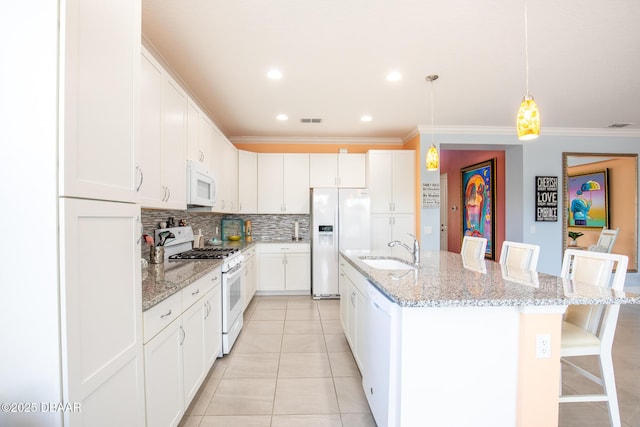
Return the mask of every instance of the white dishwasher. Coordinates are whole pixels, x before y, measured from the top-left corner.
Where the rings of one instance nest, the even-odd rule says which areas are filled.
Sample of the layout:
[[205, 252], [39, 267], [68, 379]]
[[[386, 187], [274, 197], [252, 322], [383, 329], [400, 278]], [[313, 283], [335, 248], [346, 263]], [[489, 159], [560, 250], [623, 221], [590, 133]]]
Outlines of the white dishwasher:
[[368, 282], [367, 289], [366, 319], [367, 331], [364, 337], [363, 368], [363, 387], [370, 407], [378, 427], [384, 427], [395, 424], [397, 406], [395, 401], [397, 380], [397, 360], [399, 353], [399, 344], [396, 339], [400, 335], [391, 331], [396, 331], [400, 317], [400, 310], [398, 306], [387, 298]]

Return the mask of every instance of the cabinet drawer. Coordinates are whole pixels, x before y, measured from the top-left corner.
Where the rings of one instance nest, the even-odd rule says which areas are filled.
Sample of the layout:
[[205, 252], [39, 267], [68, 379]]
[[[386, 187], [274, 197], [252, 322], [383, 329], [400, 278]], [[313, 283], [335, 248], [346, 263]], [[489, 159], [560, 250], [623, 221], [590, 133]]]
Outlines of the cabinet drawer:
[[242, 250], [242, 254], [244, 255], [245, 259], [246, 260], [253, 256], [255, 256], [256, 252], [256, 247], [254, 246], [246, 250]]
[[204, 296], [208, 292], [221, 282], [221, 269], [218, 267], [193, 283], [182, 289], [182, 311], [185, 311], [192, 305]]
[[260, 253], [310, 253], [310, 245], [307, 243], [295, 243], [283, 242], [281, 243], [262, 243], [260, 246]]
[[159, 303], [143, 313], [143, 329], [144, 343], [146, 343], [163, 329], [176, 319], [180, 317], [182, 313], [182, 302], [181, 293], [179, 292]]

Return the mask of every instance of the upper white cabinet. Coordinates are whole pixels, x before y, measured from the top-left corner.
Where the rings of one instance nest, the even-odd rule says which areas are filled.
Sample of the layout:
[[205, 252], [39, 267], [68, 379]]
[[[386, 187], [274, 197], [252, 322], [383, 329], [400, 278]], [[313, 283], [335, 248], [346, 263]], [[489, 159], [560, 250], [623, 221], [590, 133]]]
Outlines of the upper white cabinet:
[[242, 150], [238, 150], [238, 213], [257, 213], [257, 153]]
[[219, 201], [217, 210], [222, 212], [229, 213], [238, 212], [238, 151], [236, 147], [221, 134], [221, 155], [222, 161], [220, 166], [221, 170], [221, 176], [218, 180]]
[[171, 79], [152, 55], [143, 49], [141, 60], [141, 147], [142, 151], [140, 165], [143, 176], [141, 188], [141, 202], [144, 207], [175, 209], [186, 209], [186, 160], [185, 156], [187, 131], [187, 96], [177, 83]]
[[372, 150], [367, 153], [367, 186], [370, 190], [371, 200], [371, 213], [415, 213], [415, 152], [411, 150]]
[[139, 198], [137, 191], [142, 176], [137, 169], [138, 155], [137, 139], [138, 81], [140, 62], [140, 34], [141, 17], [139, 0], [129, 1], [120, 0], [106, 2], [71, 0], [65, 2], [63, 26], [61, 32], [60, 96], [62, 101], [60, 136], [60, 196], [89, 198], [116, 201], [137, 202]]
[[289, 214], [296, 213], [309, 213], [309, 154], [258, 153], [258, 213], [285, 213]]
[[327, 187], [356, 188], [365, 187], [366, 181], [365, 167], [366, 163], [366, 158], [365, 154], [350, 154], [346, 153], [332, 154], [318, 154], [312, 153], [309, 160], [310, 166], [309, 176], [310, 183], [310, 187]]
[[187, 109], [187, 159], [199, 162], [209, 171], [213, 168], [213, 125], [192, 99], [189, 99]]

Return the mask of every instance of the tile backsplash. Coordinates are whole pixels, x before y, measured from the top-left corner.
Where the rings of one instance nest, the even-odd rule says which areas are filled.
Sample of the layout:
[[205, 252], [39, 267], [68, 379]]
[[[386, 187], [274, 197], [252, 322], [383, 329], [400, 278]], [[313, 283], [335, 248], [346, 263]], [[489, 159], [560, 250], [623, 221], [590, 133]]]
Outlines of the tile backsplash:
[[[195, 235], [201, 230], [206, 242], [214, 237], [220, 239], [222, 231], [221, 224], [221, 219], [235, 219], [250, 220], [252, 224], [252, 237], [255, 242], [279, 239], [291, 239], [294, 234], [295, 220], [299, 225], [299, 237], [304, 240], [309, 240], [309, 228], [310, 216], [303, 214], [298, 215], [292, 214], [285, 215], [253, 214], [244, 215], [236, 214], [227, 214], [204, 212], [178, 211], [166, 210], [142, 209], [142, 222], [145, 234], [153, 235], [153, 230], [157, 229], [159, 223], [165, 221], [170, 217], [174, 217], [176, 226], [183, 219], [187, 225], [192, 227]], [[148, 254], [148, 246], [143, 248], [143, 256]]]

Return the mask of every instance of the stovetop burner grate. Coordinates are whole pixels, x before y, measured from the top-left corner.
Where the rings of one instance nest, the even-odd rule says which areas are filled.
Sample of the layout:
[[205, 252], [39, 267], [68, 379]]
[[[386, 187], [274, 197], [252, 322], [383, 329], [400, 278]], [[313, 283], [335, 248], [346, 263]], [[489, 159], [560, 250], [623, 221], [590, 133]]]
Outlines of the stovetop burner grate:
[[234, 249], [213, 247], [207, 248], [196, 248], [183, 252], [173, 255], [169, 256], [169, 260], [195, 260], [218, 259], [224, 259], [238, 252], [238, 249]]

